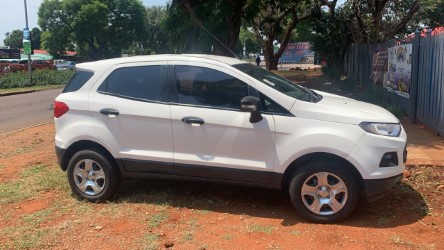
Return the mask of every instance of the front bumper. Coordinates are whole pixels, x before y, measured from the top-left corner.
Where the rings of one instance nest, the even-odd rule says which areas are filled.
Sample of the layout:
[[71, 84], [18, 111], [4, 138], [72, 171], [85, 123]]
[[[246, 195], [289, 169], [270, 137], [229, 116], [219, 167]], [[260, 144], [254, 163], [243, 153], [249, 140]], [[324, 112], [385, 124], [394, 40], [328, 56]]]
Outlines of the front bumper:
[[381, 179], [368, 179], [364, 180], [365, 188], [365, 195], [366, 199], [368, 202], [372, 202], [377, 200], [384, 196], [385, 193], [397, 183], [401, 181], [403, 177], [403, 173], [395, 176], [387, 178]]

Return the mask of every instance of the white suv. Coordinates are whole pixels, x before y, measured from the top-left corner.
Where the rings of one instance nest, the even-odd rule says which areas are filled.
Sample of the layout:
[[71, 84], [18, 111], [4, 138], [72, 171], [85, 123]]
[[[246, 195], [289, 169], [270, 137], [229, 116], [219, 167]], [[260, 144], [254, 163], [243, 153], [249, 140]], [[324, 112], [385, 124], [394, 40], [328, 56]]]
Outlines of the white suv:
[[294, 206], [303, 217], [312, 221], [326, 223], [342, 220], [354, 210], [360, 197], [375, 199], [401, 180], [406, 158], [406, 134], [397, 118], [383, 108], [351, 99], [298, 86], [266, 70], [233, 58], [205, 55], [156, 55], [114, 59], [78, 64], [76, 73], [55, 101], [56, 151], [61, 168], [67, 171], [68, 180], [74, 194], [91, 201], [110, 199], [117, 192], [121, 178], [149, 177], [202, 180], [261, 186], [288, 191]]

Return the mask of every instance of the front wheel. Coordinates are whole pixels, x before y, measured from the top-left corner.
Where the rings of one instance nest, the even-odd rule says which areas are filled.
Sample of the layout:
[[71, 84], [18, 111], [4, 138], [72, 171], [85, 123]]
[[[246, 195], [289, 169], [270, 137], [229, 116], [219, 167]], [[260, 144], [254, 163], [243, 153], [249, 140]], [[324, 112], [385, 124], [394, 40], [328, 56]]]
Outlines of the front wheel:
[[289, 191], [292, 203], [296, 210], [300, 213], [302, 217], [308, 220], [319, 223], [333, 223], [343, 220], [353, 212], [358, 202], [359, 189], [356, 178], [343, 166], [334, 162], [320, 161], [315, 161], [307, 164], [300, 169], [294, 176], [291, 181]]
[[112, 198], [117, 191], [120, 184], [120, 176], [116, 167], [106, 154], [100, 153], [100, 151], [86, 150], [82, 150], [73, 155], [69, 163], [67, 170], [68, 181], [74, 194], [89, 201], [103, 201]]

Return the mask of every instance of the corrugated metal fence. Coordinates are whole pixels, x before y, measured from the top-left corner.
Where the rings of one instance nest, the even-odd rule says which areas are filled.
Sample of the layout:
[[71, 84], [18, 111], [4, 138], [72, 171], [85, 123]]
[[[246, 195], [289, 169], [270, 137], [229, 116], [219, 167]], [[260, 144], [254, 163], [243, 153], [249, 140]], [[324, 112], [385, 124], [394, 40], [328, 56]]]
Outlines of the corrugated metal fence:
[[418, 68], [416, 104], [416, 119], [434, 128], [444, 136], [444, 35], [439, 36], [435, 36], [420, 38], [418, 60], [419, 58]]
[[385, 50], [396, 45], [396, 41], [390, 41], [379, 44], [352, 44], [347, 51], [345, 58], [344, 69], [345, 74], [357, 81], [357, 83], [365, 87], [371, 87], [383, 96], [388, 103], [392, 105], [398, 105], [411, 121], [419, 121], [430, 126], [440, 133], [444, 135], [444, 34], [435, 36], [431, 36], [430, 31], [424, 38], [417, 32], [412, 40], [412, 70], [410, 90], [410, 98], [400, 96], [393, 92], [388, 91], [380, 85], [374, 85], [374, 81], [371, 77], [374, 70], [372, 63], [375, 51]]

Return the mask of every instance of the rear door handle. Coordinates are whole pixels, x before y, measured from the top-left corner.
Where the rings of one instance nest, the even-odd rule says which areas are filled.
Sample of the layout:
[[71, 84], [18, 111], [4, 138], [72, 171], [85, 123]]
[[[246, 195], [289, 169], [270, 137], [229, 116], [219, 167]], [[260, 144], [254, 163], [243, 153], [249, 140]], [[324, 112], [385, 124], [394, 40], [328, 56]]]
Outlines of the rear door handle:
[[189, 116], [191, 117], [186, 117], [182, 118], [182, 122], [189, 124], [191, 124], [193, 126], [199, 126], [204, 124], [205, 123], [203, 119], [197, 117], [193, 117]]
[[119, 115], [119, 111], [115, 109], [109, 108], [104, 108], [99, 111], [101, 114], [106, 115], [109, 117], [115, 117]]

